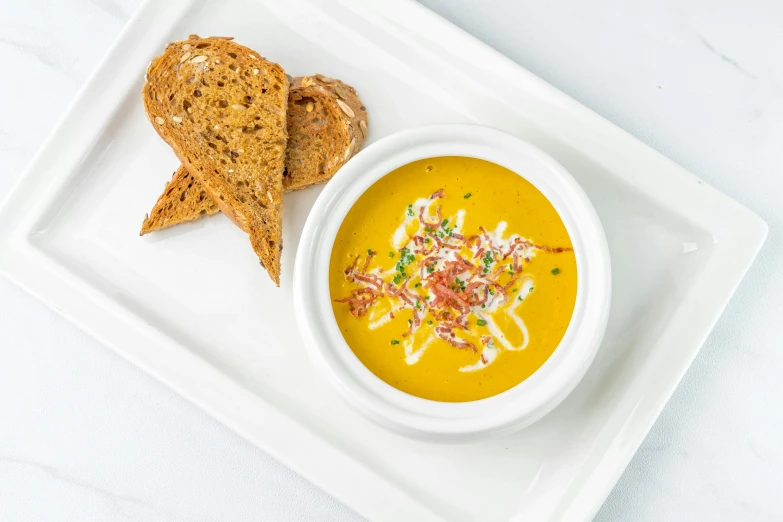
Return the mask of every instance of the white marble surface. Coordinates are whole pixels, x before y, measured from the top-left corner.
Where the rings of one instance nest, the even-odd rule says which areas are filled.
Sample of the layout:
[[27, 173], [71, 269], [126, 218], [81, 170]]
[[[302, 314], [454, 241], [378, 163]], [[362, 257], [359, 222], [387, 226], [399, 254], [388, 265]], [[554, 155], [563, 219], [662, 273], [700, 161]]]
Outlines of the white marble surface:
[[[770, 223], [769, 240], [673, 398], [599, 514], [599, 521], [783, 521], [783, 360], [783, 62], [783, 4], [775, 0], [625, 2], [621, 0], [526, 2], [511, 0], [424, 0], [425, 4], [756, 211]], [[0, 521], [151, 520], [359, 520], [356, 515], [76, 329], [5, 279], [0, 278]], [[0, 86], [0, 197], [4, 197], [134, 9], [138, 0], [75, 0], [71, 2], [0, 0], [0, 59], [6, 72]]]

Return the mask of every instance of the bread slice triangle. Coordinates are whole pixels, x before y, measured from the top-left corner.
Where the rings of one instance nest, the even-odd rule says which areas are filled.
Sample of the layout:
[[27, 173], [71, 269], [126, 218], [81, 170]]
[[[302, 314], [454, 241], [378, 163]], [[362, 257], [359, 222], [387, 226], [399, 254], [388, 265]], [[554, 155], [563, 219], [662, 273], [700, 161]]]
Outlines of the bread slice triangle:
[[255, 51], [224, 38], [200, 38], [194, 35], [187, 40], [170, 43], [162, 55], [150, 62], [143, 90], [144, 104], [148, 117], [160, 136], [169, 144], [192, 177], [220, 210], [249, 235], [253, 249], [275, 283], [279, 286], [282, 239], [282, 184], [287, 136], [286, 117], [289, 81], [282, 67], [259, 56]]
[[[327, 182], [345, 162], [360, 149], [366, 138], [368, 118], [367, 111], [354, 88], [340, 81], [319, 75], [293, 79], [288, 98], [287, 123], [289, 137], [286, 152], [286, 167], [283, 179], [283, 192], [303, 189], [316, 184]], [[197, 179], [181, 165], [142, 224], [141, 235], [217, 213], [219, 209], [203, 189]]]

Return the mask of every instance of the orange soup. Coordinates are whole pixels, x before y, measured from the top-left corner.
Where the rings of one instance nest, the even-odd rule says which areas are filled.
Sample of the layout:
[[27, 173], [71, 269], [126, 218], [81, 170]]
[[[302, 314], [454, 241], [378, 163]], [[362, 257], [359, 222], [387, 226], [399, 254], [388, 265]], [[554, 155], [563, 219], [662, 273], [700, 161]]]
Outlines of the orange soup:
[[461, 402], [487, 398], [510, 389], [530, 376], [549, 358], [565, 334], [574, 309], [577, 286], [576, 262], [568, 233], [557, 212], [544, 195], [522, 177], [498, 165], [478, 159], [459, 157], [439, 157], [410, 163], [381, 178], [359, 198], [342, 223], [331, 254], [329, 280], [334, 316], [347, 343], [366, 367], [389, 385], [415, 396], [436, 401]]

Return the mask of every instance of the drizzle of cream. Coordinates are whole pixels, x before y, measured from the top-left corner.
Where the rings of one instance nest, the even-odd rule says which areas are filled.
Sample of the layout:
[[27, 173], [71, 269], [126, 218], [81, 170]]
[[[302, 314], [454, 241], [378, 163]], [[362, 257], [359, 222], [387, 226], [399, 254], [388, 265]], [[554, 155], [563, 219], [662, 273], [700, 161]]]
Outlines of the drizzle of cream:
[[481, 354], [483, 358], [479, 358], [476, 363], [462, 367], [458, 370], [461, 372], [472, 372], [484, 369], [489, 365], [497, 358], [499, 351], [494, 344], [494, 342], [491, 342], [483, 346]]
[[414, 341], [415, 335], [411, 336], [408, 340], [404, 341], [404, 345], [406, 356], [406, 362], [408, 365], [412, 365], [418, 362], [428, 346], [435, 340], [435, 336], [430, 334], [424, 342], [419, 345], [418, 348], [414, 348]]
[[372, 309], [369, 319], [368, 327], [370, 330], [374, 330], [379, 327], [391, 321], [391, 316], [389, 311], [385, 312], [378, 317], [377, 318], [378, 314], [376, 314], [375, 309]]

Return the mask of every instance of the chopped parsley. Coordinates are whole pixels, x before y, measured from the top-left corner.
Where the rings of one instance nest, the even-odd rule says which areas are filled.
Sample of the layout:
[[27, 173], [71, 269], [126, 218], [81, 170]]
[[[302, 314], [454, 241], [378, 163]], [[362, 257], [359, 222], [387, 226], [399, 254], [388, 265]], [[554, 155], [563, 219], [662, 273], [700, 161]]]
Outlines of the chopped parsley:
[[414, 216], [412, 204], [410, 205], [408, 205], [407, 211], [407, 215], [411, 217]]
[[390, 258], [394, 258], [395, 256], [394, 252], [389, 252], [388, 257]]
[[416, 308], [419, 310], [421, 310], [421, 305], [419, 300], [417, 300], [415, 304]]
[[391, 346], [392, 345], [395, 345], [399, 344], [399, 340], [394, 339], [390, 341]]
[[425, 238], [424, 241], [425, 243], [429, 243], [430, 241], [430, 239], [429, 238]]
[[554, 275], [558, 275], [560, 273], [560, 269], [559, 268], [555, 268], [551, 270], [551, 274]]
[[523, 301], [522, 296], [518, 296], [518, 300], [520, 301]]
[[534, 288], [535, 287], [530, 287], [528, 292], [531, 293], [533, 292]]
[[412, 320], [410, 319], [408, 319], [408, 323], [411, 324], [412, 324]]
[[464, 199], [467, 199], [471, 197], [473, 195], [469, 192], [464, 195]]
[[488, 273], [491, 266], [494, 261], [494, 258], [492, 252], [488, 250], [485, 254], [485, 255], [482, 259], [483, 265], [484, 263], [484, 268], [483, 272]]
[[408, 248], [403, 248], [400, 252], [400, 260], [396, 263], [395, 268], [398, 273], [394, 278], [395, 284], [398, 283], [397, 277], [399, 276], [400, 280], [407, 277], [407, 275], [404, 268], [415, 260], [415, 256], [411, 254]]
[[374, 252], [370, 249], [368, 249], [367, 252], [368, 256], [370, 256], [374, 255]]
[[435, 230], [429, 227], [425, 227], [425, 232], [429, 233], [433, 233], [434, 231]]
[[427, 324], [430, 325], [434, 324], [433, 323], [433, 322], [432, 320], [428, 320]]
[[444, 219], [441, 224], [442, 227], [446, 227], [448, 225], [449, 221], [448, 219]]
[[478, 319], [477, 321], [477, 325], [480, 326], [484, 326], [486, 325], [486, 321], [482, 319]]
[[402, 280], [402, 275], [400, 274], [396, 274], [393, 279], [393, 283], [395, 284], [399, 284]]
[[435, 270], [435, 268], [431, 266], [430, 266], [426, 268], [428, 274], [430, 274], [434, 272]]
[[516, 293], [517, 291], [516, 287], [515, 289], [512, 290], [512, 293]]

